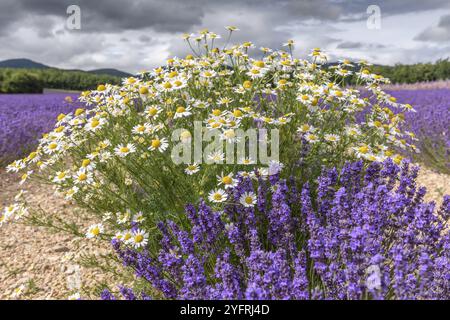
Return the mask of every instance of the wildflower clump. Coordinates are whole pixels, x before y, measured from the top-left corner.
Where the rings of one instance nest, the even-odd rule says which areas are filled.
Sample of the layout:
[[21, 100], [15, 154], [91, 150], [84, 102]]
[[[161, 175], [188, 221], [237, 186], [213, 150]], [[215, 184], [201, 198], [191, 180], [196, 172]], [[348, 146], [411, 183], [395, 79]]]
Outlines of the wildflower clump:
[[[345, 161], [359, 158], [369, 161], [382, 161], [391, 156], [398, 164], [402, 158], [393, 152], [395, 145], [404, 144], [403, 133], [398, 129], [409, 106], [397, 103], [394, 98], [382, 91], [379, 86], [388, 80], [368, 72], [367, 63], [361, 62], [358, 67], [346, 60], [334, 68], [323, 67], [327, 57], [319, 48], [314, 49], [308, 59], [295, 58], [292, 54], [294, 44], [291, 40], [287, 44], [288, 51], [261, 48], [259, 54], [251, 42], [217, 47], [219, 36], [204, 29], [198, 36], [186, 35], [185, 39], [194, 52], [184, 58], [170, 58], [165, 65], [123, 80], [122, 85], [100, 84], [96, 90], [81, 93], [80, 101], [86, 105], [73, 112], [59, 115], [54, 130], [44, 135], [35, 151], [25, 158], [14, 162], [7, 167], [8, 171], [24, 173], [23, 179], [43, 179], [52, 184], [63, 197], [89, 209], [93, 213], [110, 221], [111, 233], [131, 225], [133, 216], [142, 214], [148, 229], [154, 228], [157, 221], [169, 213], [180, 214], [186, 202], [195, 202], [199, 195], [209, 195], [208, 200], [219, 203], [225, 200], [221, 194], [228, 187], [233, 185], [238, 174], [244, 172], [251, 174], [256, 170], [266, 175], [269, 161], [262, 162], [245, 154], [223, 152], [227, 144], [252, 142], [240, 134], [242, 130], [261, 129], [257, 137], [279, 155], [275, 162], [282, 163], [289, 169], [285, 172], [301, 174], [307, 180], [317, 177], [323, 164], [341, 167]], [[376, 101], [361, 97], [357, 90], [344, 86], [345, 78], [352, 74], [370, 90]], [[222, 147], [207, 148], [209, 139], [214, 135], [218, 135]], [[365, 109], [370, 109], [362, 123], [355, 121], [355, 114]], [[180, 144], [185, 147], [182, 161], [174, 160]], [[195, 139], [200, 134], [201, 144], [195, 151], [190, 143]], [[10, 220], [13, 215], [5, 211], [1, 220]], [[192, 132], [195, 122], [202, 124], [199, 130]], [[269, 140], [268, 131], [278, 129]], [[194, 159], [194, 153], [201, 149], [201, 156]], [[229, 27], [230, 37], [237, 29]], [[271, 158], [266, 154], [262, 158]]]

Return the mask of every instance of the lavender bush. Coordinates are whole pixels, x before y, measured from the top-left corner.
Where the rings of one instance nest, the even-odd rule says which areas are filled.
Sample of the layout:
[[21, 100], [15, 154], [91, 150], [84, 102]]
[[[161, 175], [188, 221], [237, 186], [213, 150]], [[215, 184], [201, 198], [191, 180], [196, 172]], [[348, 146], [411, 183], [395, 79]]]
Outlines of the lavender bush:
[[[61, 113], [67, 113], [75, 110], [77, 104], [70, 102], [78, 99], [76, 94], [55, 93], [51, 94], [22, 94], [18, 95], [6, 94], [0, 95], [0, 166], [8, 163], [23, 156], [28, 152], [35, 148], [42, 134], [52, 129], [56, 118]], [[65, 98], [70, 97], [70, 99]]]
[[[247, 177], [240, 177], [238, 185], [228, 191], [231, 199], [222, 212], [216, 212], [203, 201], [197, 207], [186, 205], [186, 216], [192, 228], [184, 232], [177, 222], [168, 220], [159, 224], [161, 235], [161, 250], [156, 257], [144, 249], [131, 249], [122, 238], [113, 240], [113, 246], [124, 265], [134, 269], [138, 277], [148, 282], [149, 288], [135, 294], [132, 289], [120, 287], [120, 295], [127, 299], [147, 298], [194, 299], [450, 299], [450, 235], [448, 225], [450, 217], [450, 197], [446, 196], [441, 207], [436, 210], [434, 202], [424, 203], [425, 188], [416, 186], [417, 167], [412, 167], [405, 160], [400, 168], [389, 159], [383, 163], [372, 163], [365, 169], [362, 162], [348, 164], [339, 172], [335, 169], [324, 169], [315, 186], [305, 184], [300, 192], [296, 187], [296, 179], [284, 180], [275, 175], [267, 181], [260, 178], [256, 182]], [[110, 291], [104, 290], [101, 295], [103, 299], [116, 299]]]

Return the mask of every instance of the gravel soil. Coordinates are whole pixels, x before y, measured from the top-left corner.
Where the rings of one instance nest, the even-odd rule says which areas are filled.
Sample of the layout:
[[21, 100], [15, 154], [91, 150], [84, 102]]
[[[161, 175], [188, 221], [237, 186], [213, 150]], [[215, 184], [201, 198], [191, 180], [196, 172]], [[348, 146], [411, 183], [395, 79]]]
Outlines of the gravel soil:
[[[79, 292], [84, 297], [96, 297], [95, 291], [105, 280], [111, 285], [122, 283], [109, 273], [105, 273], [98, 268], [86, 267], [82, 266], [81, 261], [84, 257], [94, 255], [99, 258], [103, 255], [111, 253], [109, 246], [96, 240], [92, 241], [63, 232], [56, 232], [45, 227], [32, 226], [17, 222], [4, 224], [0, 229], [0, 299], [10, 299], [14, 298], [29, 299], [67, 299], [71, 293]], [[63, 217], [69, 221], [85, 227], [98, 221], [89, 221], [80, 209], [54, 194], [51, 186], [29, 183], [26, 188], [28, 202], [33, 205], [40, 205], [46, 212]], [[10, 204], [21, 188], [16, 176], [6, 173], [3, 169], [0, 173], [0, 208]], [[18, 297], [14, 296], [16, 289], [24, 286], [23, 292]], [[113, 266], [120, 269], [120, 265]]]
[[[109, 253], [109, 247], [92, 241], [61, 233], [53, 233], [47, 228], [14, 223], [3, 225], [0, 229], [0, 299], [67, 299], [70, 294], [76, 292], [81, 292], [84, 297], [95, 297], [94, 290], [104, 281], [113, 284], [122, 283], [117, 278], [96, 268], [86, 268], [80, 264], [80, 260], [83, 255], [96, 255]], [[40, 205], [49, 212], [86, 226], [98, 221], [91, 221], [83, 215], [82, 210], [55, 196], [51, 187], [32, 183], [27, 186], [29, 202], [35, 205]], [[419, 178], [419, 184], [426, 186], [428, 190], [426, 199], [441, 201], [443, 194], [450, 194], [450, 176], [438, 173], [426, 168], [422, 168]], [[10, 203], [20, 189], [17, 177], [6, 173], [0, 169], [0, 202], [1, 208]], [[14, 297], [15, 290], [23, 285], [24, 289], [21, 295]]]

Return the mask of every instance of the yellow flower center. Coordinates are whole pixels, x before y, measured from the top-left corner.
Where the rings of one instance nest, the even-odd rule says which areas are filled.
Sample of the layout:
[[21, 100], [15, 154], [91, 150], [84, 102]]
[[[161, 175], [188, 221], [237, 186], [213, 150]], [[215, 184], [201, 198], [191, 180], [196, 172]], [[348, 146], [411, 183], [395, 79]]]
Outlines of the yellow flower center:
[[142, 87], [139, 89], [139, 93], [143, 95], [148, 94], [149, 91], [147, 87]]
[[76, 109], [75, 114], [75, 116], [77, 116], [81, 115], [84, 111], [85, 110], [81, 108], [77, 108], [79, 109]]
[[228, 176], [226, 176], [222, 178], [222, 182], [227, 185], [231, 184], [232, 182], [232, 178]]
[[137, 234], [136, 236], [135, 234], [134, 241], [136, 243], [141, 243], [144, 239], [143, 235], [139, 234]]
[[151, 145], [153, 148], [157, 148], [161, 146], [161, 141], [158, 139], [154, 139], [153, 141], [152, 139]]
[[81, 173], [78, 178], [79, 181], [83, 181], [87, 180], [87, 175], [85, 173]]
[[48, 147], [50, 150], [53, 150], [57, 148], [57, 144], [55, 143], [50, 143]]
[[251, 196], [247, 196], [246, 198], [245, 196], [245, 203], [250, 204], [254, 203], [253, 202], [253, 198]]
[[216, 193], [217, 194], [214, 194], [213, 198], [215, 199], [213, 200], [220, 201], [222, 199], [222, 195], [218, 193]]
[[122, 147], [121, 149], [120, 147], [120, 152], [123, 153], [128, 153], [129, 152], [129, 148], [127, 147]]
[[103, 91], [107, 88], [103, 85], [99, 85], [97, 88], [98, 91]]
[[265, 64], [263, 61], [256, 61], [252, 64], [257, 67], [262, 68], [266, 65]]
[[59, 133], [63, 131], [64, 130], [64, 126], [59, 126], [59, 127], [55, 129], [55, 132]]
[[100, 124], [99, 120], [97, 119], [93, 119], [91, 122], [91, 127], [95, 128], [96, 127]]
[[358, 147], [360, 148], [358, 149], [360, 153], [365, 154], [369, 151], [369, 148], [366, 146], [360, 146], [362, 147]]
[[221, 114], [221, 110], [217, 109], [214, 109], [212, 112], [214, 116], [220, 116]]
[[91, 162], [91, 160], [89, 159], [84, 159], [82, 162], [82, 167], [87, 167]]
[[165, 89], [171, 89], [172, 88], [172, 84], [169, 82], [165, 82], [163, 86]]
[[60, 172], [57, 177], [59, 178], [57, 179], [62, 179], [66, 176], [65, 172]]
[[91, 232], [94, 236], [98, 236], [100, 234], [100, 230], [97, 226], [93, 228]]
[[149, 115], [152, 116], [156, 115], [158, 111], [157, 108], [152, 107], [152, 108], [149, 109], [148, 112]]
[[183, 113], [187, 110], [182, 106], [179, 106], [176, 110], [177, 113]]
[[252, 82], [247, 80], [248, 81], [244, 81], [243, 86], [243, 87], [247, 89], [251, 88], [252, 84]]

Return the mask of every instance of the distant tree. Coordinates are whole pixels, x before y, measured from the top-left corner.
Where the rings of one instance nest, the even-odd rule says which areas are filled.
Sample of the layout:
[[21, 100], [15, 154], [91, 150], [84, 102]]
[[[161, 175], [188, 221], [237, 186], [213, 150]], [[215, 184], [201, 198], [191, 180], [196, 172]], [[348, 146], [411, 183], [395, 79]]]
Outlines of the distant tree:
[[40, 78], [35, 74], [20, 70], [12, 73], [5, 79], [2, 80], [2, 92], [13, 93], [42, 93], [44, 87], [42, 82]]

